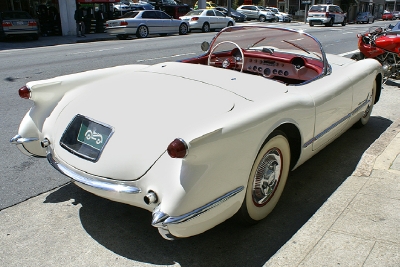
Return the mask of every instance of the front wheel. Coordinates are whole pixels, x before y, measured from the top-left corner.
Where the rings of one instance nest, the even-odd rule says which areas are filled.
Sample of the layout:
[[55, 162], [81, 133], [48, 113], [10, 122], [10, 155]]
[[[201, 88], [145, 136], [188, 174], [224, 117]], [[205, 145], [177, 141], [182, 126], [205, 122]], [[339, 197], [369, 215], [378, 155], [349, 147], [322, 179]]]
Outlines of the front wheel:
[[376, 94], [376, 81], [374, 81], [372, 87], [372, 88], [367, 98], [367, 106], [363, 114], [363, 115], [354, 125], [355, 128], [360, 128], [366, 125], [370, 118], [375, 100]]
[[259, 152], [254, 162], [248, 181], [245, 198], [238, 213], [239, 218], [244, 222], [250, 224], [254, 224], [263, 219], [271, 212], [276, 205], [283, 191], [289, 171], [291, 154], [289, 143], [284, 133], [280, 131], [274, 131], [270, 136], [265, 144]]
[[265, 22], [266, 21], [266, 17], [263, 15], [262, 14], [259, 18], [260, 23], [261, 22]]
[[210, 32], [210, 25], [208, 23], [204, 23], [202, 27], [202, 32], [205, 33]]
[[343, 21], [341, 25], [344, 26], [346, 25], [346, 19], [344, 20]]
[[313, 27], [314, 25], [314, 23], [310, 21], [309, 24], [310, 27]]
[[231, 21], [229, 21], [227, 25], [227, 27], [229, 27], [233, 26], [233, 22]]

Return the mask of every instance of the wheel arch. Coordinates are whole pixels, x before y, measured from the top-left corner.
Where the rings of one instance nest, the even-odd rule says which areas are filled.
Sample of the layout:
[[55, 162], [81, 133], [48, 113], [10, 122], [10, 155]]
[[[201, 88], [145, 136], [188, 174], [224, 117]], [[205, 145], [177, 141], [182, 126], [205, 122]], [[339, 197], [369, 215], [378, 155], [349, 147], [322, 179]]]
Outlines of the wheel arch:
[[301, 135], [299, 130], [297, 126], [296, 126], [292, 123], [287, 122], [287, 123], [282, 124], [273, 130], [264, 141], [260, 148], [260, 150], [261, 150], [263, 146], [267, 143], [270, 138], [271, 134], [275, 132], [276, 131], [280, 131], [284, 133], [289, 143], [291, 155], [290, 164], [290, 170], [294, 168], [300, 157], [301, 149]]

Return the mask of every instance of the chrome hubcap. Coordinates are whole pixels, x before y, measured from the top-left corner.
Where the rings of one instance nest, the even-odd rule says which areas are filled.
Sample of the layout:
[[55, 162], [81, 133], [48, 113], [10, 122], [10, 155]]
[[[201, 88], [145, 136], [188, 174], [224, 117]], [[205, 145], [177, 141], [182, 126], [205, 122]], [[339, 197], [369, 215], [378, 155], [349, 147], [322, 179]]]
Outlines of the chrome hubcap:
[[258, 166], [255, 175], [253, 185], [253, 191], [252, 193], [253, 197], [253, 201], [256, 206], [262, 206], [266, 204], [270, 199], [273, 195], [277, 188], [280, 180], [281, 175], [282, 163], [282, 157], [281, 152], [278, 148], [273, 148], [266, 153], [263, 157]]

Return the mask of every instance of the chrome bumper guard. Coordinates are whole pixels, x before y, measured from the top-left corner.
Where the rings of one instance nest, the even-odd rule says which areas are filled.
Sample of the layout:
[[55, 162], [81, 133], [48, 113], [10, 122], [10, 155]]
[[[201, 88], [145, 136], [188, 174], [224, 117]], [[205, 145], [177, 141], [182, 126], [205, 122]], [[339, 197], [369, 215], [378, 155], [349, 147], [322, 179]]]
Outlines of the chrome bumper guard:
[[40, 139], [36, 138], [24, 138], [19, 135], [18, 135], [14, 136], [14, 137], [10, 139], [10, 143], [13, 144], [21, 144], [29, 142], [37, 141]]
[[[47, 152], [47, 159], [52, 166], [61, 173], [67, 176], [75, 181], [94, 188], [107, 191], [111, 191], [120, 193], [133, 194], [137, 194], [141, 192], [141, 189], [137, 187], [129, 185], [125, 183], [120, 181], [116, 181], [109, 178], [102, 178], [91, 175], [76, 169], [72, 169], [71, 167], [67, 167], [60, 163], [58, 161], [54, 156], [54, 154], [49, 145]], [[109, 179], [108, 181], [104, 181], [105, 179]]]
[[226, 201], [240, 192], [244, 189], [244, 185], [237, 188], [208, 203], [192, 211], [182, 215], [178, 216], [170, 216], [164, 213], [160, 209], [160, 204], [155, 208], [152, 214], [153, 217], [152, 222], [152, 226], [157, 227], [162, 237], [168, 240], [172, 240], [177, 239], [169, 232], [168, 227], [169, 224], [177, 224], [185, 222], [190, 220], [196, 217], [201, 215], [209, 210], [216, 207]]

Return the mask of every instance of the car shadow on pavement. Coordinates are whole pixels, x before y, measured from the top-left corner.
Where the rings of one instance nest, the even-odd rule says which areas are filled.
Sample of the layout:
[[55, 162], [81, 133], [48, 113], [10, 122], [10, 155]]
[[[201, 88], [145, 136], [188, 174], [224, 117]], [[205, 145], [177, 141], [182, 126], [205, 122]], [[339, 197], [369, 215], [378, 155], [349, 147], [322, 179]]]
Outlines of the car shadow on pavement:
[[81, 204], [79, 215], [83, 227], [94, 240], [106, 248], [117, 254], [129, 259], [140, 262], [159, 265], [173, 265], [177, 263], [181, 266], [261, 266], [300, 229], [346, 179], [352, 174], [365, 150], [391, 125], [392, 121], [379, 117], [371, 117], [369, 123], [361, 129], [350, 129], [339, 138], [297, 169], [291, 172], [283, 194], [274, 211], [265, 219], [256, 225], [252, 226], [243, 226], [234, 219], [230, 219], [225, 222], [202, 234], [188, 238], [171, 241], [164, 240], [158, 233], [157, 229], [151, 226], [151, 213], [145, 210], [100, 198], [84, 191], [73, 184], [69, 184], [50, 194], [45, 202], [55, 203], [75, 199], [75, 204]]
[[[386, 85], [390, 86], [394, 86], [395, 87], [400, 88], [400, 84], [399, 82], [395, 80], [391, 80], [389, 79], [386, 83]], [[385, 86], [384, 84], [383, 88]]]

